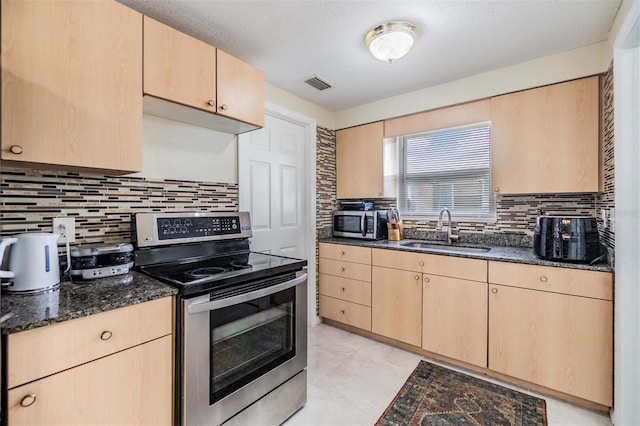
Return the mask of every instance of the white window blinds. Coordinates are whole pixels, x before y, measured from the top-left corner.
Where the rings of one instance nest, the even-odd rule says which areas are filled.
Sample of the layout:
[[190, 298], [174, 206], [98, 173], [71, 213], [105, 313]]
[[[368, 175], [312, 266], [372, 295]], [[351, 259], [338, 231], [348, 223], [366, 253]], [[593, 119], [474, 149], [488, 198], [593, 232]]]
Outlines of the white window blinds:
[[398, 206], [404, 216], [435, 216], [444, 207], [448, 207], [456, 219], [465, 218], [495, 218], [495, 201], [491, 191], [491, 136], [489, 123], [481, 123], [468, 126], [441, 130], [403, 137], [399, 141]]

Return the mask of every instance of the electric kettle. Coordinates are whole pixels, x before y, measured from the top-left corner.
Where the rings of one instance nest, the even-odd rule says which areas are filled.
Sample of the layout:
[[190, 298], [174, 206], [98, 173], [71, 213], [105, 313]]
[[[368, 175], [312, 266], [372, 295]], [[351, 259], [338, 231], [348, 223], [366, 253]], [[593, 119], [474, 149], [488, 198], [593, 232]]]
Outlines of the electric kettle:
[[58, 235], [51, 233], [26, 233], [0, 240], [0, 265], [3, 258], [6, 247], [12, 245], [9, 255], [9, 270], [0, 270], [0, 278], [5, 278], [12, 282], [1, 285], [10, 293], [27, 294], [57, 288], [60, 282], [59, 263], [57, 245]]

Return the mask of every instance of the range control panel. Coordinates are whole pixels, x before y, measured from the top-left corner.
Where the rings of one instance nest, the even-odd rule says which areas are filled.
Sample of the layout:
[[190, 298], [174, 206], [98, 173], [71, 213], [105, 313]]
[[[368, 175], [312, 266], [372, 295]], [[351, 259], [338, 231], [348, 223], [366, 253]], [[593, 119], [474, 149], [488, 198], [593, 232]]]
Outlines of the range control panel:
[[237, 216], [230, 216], [226, 217], [197, 217], [191, 218], [187, 217], [181, 218], [157, 218], [158, 240], [185, 238], [202, 237], [218, 235], [238, 234], [241, 233], [240, 224], [240, 218]]
[[249, 212], [190, 212], [188, 213], [137, 213], [134, 218], [135, 234], [135, 240], [137, 247], [148, 247], [175, 244], [229, 239], [248, 238], [253, 237]]

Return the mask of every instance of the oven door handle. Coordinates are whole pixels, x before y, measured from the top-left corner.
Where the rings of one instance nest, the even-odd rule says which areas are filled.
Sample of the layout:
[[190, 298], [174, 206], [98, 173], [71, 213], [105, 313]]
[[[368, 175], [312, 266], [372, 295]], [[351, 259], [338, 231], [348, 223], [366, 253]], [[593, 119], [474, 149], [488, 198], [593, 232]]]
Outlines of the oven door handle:
[[192, 314], [206, 312], [217, 309], [219, 309], [238, 304], [251, 300], [267, 296], [296, 286], [306, 281], [307, 279], [307, 273], [304, 273], [294, 279], [270, 287], [231, 297], [217, 300], [201, 302], [194, 302], [188, 305], [187, 308], [188, 312]]

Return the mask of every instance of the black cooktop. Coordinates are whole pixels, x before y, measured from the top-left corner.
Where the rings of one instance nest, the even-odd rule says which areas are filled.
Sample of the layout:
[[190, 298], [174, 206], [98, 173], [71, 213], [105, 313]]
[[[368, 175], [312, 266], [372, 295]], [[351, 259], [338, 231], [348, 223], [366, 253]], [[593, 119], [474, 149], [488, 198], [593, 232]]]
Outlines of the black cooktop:
[[195, 296], [209, 291], [230, 288], [249, 282], [294, 272], [299, 270], [307, 264], [306, 260], [297, 259], [254, 252], [248, 252], [193, 260], [183, 260], [143, 266], [136, 266], [136, 269], [152, 277], [178, 288], [183, 296]]

